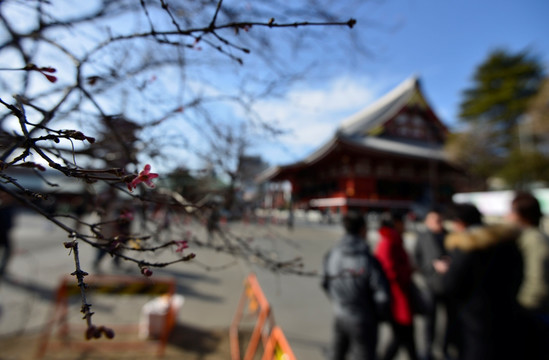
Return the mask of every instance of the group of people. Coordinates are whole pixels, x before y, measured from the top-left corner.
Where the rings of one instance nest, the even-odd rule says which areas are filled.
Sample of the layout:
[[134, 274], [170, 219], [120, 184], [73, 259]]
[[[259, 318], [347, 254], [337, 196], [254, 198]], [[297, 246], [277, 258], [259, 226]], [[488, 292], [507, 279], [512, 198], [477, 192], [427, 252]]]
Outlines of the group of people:
[[[403, 213], [382, 214], [377, 245], [372, 251], [366, 241], [367, 227], [363, 214], [351, 210], [342, 218], [345, 234], [338, 244], [328, 251], [324, 259], [322, 285], [332, 302], [335, 314], [331, 359], [377, 359], [382, 349], [381, 359], [393, 359], [401, 347], [405, 350], [409, 359], [434, 359], [433, 345], [436, 331], [437, 315], [443, 309], [445, 314], [442, 354], [444, 359], [480, 360], [531, 359], [549, 359], [549, 240], [540, 227], [542, 214], [538, 200], [530, 193], [518, 192], [512, 201], [510, 214], [504, 223], [485, 224], [478, 209], [473, 204], [452, 204], [443, 210], [433, 209], [425, 216], [422, 229], [418, 230], [415, 250], [411, 252], [404, 247], [403, 237], [405, 220]], [[414, 315], [422, 315], [425, 320], [424, 332], [425, 352], [419, 355], [415, 343]], [[390, 324], [392, 336], [387, 348], [378, 349], [378, 325], [383, 322]], [[418, 287], [416, 272], [422, 277], [424, 285]]]

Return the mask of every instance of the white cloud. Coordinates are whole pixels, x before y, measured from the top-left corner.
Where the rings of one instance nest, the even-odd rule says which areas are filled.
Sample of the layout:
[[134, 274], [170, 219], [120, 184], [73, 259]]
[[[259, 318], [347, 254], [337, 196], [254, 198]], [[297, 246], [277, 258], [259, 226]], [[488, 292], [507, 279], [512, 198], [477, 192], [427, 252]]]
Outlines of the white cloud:
[[282, 136], [279, 140], [282, 147], [287, 148], [289, 153], [295, 154], [293, 159], [289, 154], [287, 159], [270, 159], [270, 154], [281, 153], [271, 148], [277, 145], [263, 146], [260, 150], [267, 160], [277, 164], [299, 160], [320, 146], [332, 136], [341, 122], [347, 117], [360, 110], [378, 98], [382, 87], [374, 83], [371, 79], [361, 78], [353, 78], [346, 76], [333, 79], [321, 88], [303, 88], [291, 90], [283, 100], [278, 99], [269, 101], [264, 101], [256, 104], [255, 109], [266, 121], [277, 124], [280, 128], [288, 130], [290, 134]]
[[326, 111], [330, 112], [347, 111], [351, 108], [363, 105], [371, 101], [374, 95], [371, 86], [369, 87], [367, 83], [358, 83], [356, 79], [346, 78], [337, 78], [325, 89], [315, 89], [293, 90], [289, 95], [290, 104], [294, 104], [310, 111]]

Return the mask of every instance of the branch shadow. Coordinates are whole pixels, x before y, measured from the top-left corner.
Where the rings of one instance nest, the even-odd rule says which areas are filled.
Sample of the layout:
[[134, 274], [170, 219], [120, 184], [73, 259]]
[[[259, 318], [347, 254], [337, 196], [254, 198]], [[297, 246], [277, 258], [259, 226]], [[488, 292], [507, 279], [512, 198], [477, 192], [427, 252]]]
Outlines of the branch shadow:
[[203, 355], [206, 355], [214, 353], [226, 353], [228, 359], [230, 351], [228, 340], [228, 330], [209, 330], [200, 328], [187, 324], [177, 323], [172, 331], [169, 340], [169, 344], [182, 350], [186, 353], [193, 353], [201, 356], [196, 357], [197, 359], [201, 359]]
[[3, 284], [28, 293], [33, 295], [37, 295], [40, 299], [45, 300], [52, 302], [55, 296], [55, 289], [44, 285], [38, 282], [32, 282], [28, 280], [23, 281], [13, 277], [8, 274], [1, 281]]
[[161, 269], [156, 271], [160, 275], [170, 276], [174, 278], [176, 282], [176, 293], [188, 297], [192, 297], [202, 301], [221, 303], [225, 301], [225, 298], [221, 296], [203, 293], [196, 289], [196, 283], [202, 283], [219, 284], [221, 280], [202, 274], [195, 274], [178, 271], [171, 269]]

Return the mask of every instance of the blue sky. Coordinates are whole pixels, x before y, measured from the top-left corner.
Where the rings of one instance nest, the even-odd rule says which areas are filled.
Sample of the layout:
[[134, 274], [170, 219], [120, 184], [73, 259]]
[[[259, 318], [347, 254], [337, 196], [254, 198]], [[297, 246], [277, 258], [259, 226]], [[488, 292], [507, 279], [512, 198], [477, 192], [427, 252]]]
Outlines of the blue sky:
[[[420, 76], [425, 94], [438, 115], [451, 129], [459, 125], [457, 116], [462, 91], [471, 85], [471, 78], [477, 66], [485, 60], [490, 51], [501, 47], [514, 52], [528, 49], [540, 59], [549, 72], [549, 0], [532, 0], [516, 1], [506, 0], [462, 1], [438, 0], [388, 0], [371, 2], [360, 13], [352, 14], [359, 22], [353, 30], [361, 43], [367, 46], [371, 56], [354, 56], [352, 61], [342, 62], [338, 66], [330, 65], [324, 77], [314, 77], [289, 91], [285, 100], [268, 101], [258, 104], [257, 109], [294, 132], [281, 138], [282, 148], [265, 143], [249, 151], [260, 154], [272, 164], [284, 164], [299, 160], [313, 151], [332, 135], [338, 125], [343, 119], [374, 101], [413, 74]], [[326, 56], [313, 53], [309, 56]]]
[[510, 1], [512, 0], [488, 1], [400, 1], [386, 2], [388, 17], [391, 12], [399, 13], [403, 20], [402, 28], [384, 37], [387, 42], [387, 49], [391, 54], [380, 68], [397, 73], [418, 72], [423, 77], [425, 89], [434, 106], [450, 125], [456, 120], [456, 113], [460, 98], [460, 92], [470, 84], [470, 79], [477, 65], [485, 59], [488, 52], [498, 47], [503, 47], [513, 51], [529, 48], [538, 53], [545, 64], [549, 62], [549, 23], [546, 18], [549, 13], [549, 2], [544, 0]]
[[[249, 35], [263, 35], [273, 41], [273, 50], [262, 53], [263, 48], [254, 47], [251, 55], [242, 55], [246, 64], [242, 66], [213, 50], [188, 50], [186, 54], [191, 60], [192, 70], [176, 67], [169, 71], [153, 69], [142, 77], [127, 80], [125, 86], [134, 86], [145, 79], [149, 87], [126, 109], [121, 109], [120, 94], [108, 95], [101, 99], [112, 112], [133, 111], [132, 115], [145, 121], [156, 119], [157, 113], [169, 109], [196, 94], [214, 97], [226, 94], [236, 97], [242, 96], [242, 83], [250, 84], [248, 90], [261, 92], [276, 74], [257, 58], [279, 55], [271, 62], [283, 69], [303, 76], [299, 81], [278, 90], [279, 97], [261, 99], [253, 106], [256, 113], [276, 127], [288, 130], [288, 134], [271, 140], [252, 133], [248, 154], [259, 154], [272, 165], [285, 164], [301, 160], [328, 140], [344, 119], [367, 106], [412, 75], [420, 76], [425, 94], [437, 114], [452, 129], [458, 125], [457, 116], [462, 91], [468, 87], [474, 71], [494, 49], [504, 48], [514, 52], [529, 49], [538, 56], [549, 73], [549, 0], [344, 0], [337, 2], [325, 1], [330, 10], [338, 11], [342, 21], [354, 17], [358, 22], [354, 29], [335, 27], [267, 29], [255, 27], [249, 31], [234, 35], [234, 29], [222, 34], [246, 47]], [[197, 149], [207, 153], [207, 144], [199, 134], [201, 118], [189, 109], [144, 136], [156, 139], [166, 152], [174, 155], [169, 162], [162, 163], [166, 170], [181, 165], [198, 168], [205, 164], [192, 153]], [[269, 19], [273, 14], [280, 23], [308, 20], [306, 14], [284, 16], [269, 7], [271, 2], [224, 0], [226, 6], [238, 6], [243, 21]], [[82, 51], [107, 33], [101, 24], [66, 32], [59, 39], [65, 39], [70, 49]], [[58, 68], [59, 83], [75, 81], [72, 60], [59, 56], [48, 46], [40, 49], [48, 59], [40, 61]], [[210, 106], [214, 120], [237, 126], [245, 118], [244, 109], [222, 104]], [[126, 33], [147, 28], [148, 21], [142, 16], [115, 18], [109, 26], [110, 31]], [[84, 69], [92, 75], [101, 68], [116, 65], [117, 56], [125, 56], [122, 48], [114, 46]], [[33, 88], [36, 92], [52, 87], [43, 77], [36, 75]], [[64, 11], [82, 9], [66, 6], [71, 0], [57, 0], [53, 3]], [[308, 33], [295, 52], [290, 38]], [[15, 66], [9, 53], [0, 58], [5, 67]], [[368, 52], [361, 52], [350, 46], [349, 35]], [[82, 115], [75, 127], [86, 131], [87, 118]], [[158, 15], [158, 24], [172, 24], [169, 20]], [[29, 22], [16, 21], [19, 27], [31, 26]], [[7, 99], [14, 92], [1, 89]], [[6, 80], [21, 74], [3, 74]], [[138, 43], [136, 49], [146, 49], [143, 43]], [[256, 6], [260, 15], [250, 12]]]

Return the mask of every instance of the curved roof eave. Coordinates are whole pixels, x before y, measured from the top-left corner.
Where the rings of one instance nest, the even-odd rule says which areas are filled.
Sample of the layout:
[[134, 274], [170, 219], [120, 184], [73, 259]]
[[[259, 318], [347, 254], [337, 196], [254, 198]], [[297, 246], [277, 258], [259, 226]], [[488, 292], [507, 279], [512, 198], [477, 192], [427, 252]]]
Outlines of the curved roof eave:
[[339, 139], [340, 138], [336, 135], [330, 138], [327, 142], [303, 160], [290, 164], [279, 166], [274, 166], [267, 169], [261, 173], [257, 176], [255, 181], [259, 183], [267, 181], [274, 178], [281, 173], [281, 172], [299, 168], [308, 165], [310, 165], [320, 160], [329, 153], [336, 144]]
[[391, 154], [395, 154], [407, 157], [431, 159], [439, 161], [448, 162], [449, 160], [442, 147], [430, 147], [422, 146], [374, 137], [368, 137], [357, 140], [347, 138], [343, 141], [349, 145], [379, 152]]
[[338, 128], [338, 132], [345, 135], [350, 135], [358, 133], [363, 133], [383, 123], [398, 112], [410, 99], [419, 87], [419, 78], [415, 75], [404, 81], [399, 85], [388, 93], [372, 104], [355, 114], [344, 120]]

